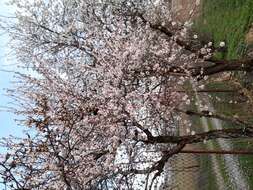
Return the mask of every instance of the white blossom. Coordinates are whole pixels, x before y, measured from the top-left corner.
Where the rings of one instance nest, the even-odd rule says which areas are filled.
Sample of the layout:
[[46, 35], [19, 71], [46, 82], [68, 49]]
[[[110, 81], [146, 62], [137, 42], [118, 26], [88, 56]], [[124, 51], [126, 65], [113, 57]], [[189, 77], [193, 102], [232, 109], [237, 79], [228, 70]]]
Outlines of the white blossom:
[[220, 42], [219, 46], [221, 47], [225, 47], [225, 45], [226, 45], [224, 41]]

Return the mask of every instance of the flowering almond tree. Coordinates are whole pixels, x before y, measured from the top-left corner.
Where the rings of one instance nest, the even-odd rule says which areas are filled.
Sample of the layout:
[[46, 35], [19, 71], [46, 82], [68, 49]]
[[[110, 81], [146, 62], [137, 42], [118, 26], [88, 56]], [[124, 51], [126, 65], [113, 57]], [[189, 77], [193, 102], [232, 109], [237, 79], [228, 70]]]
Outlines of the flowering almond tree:
[[[64, 189], [68, 190], [99, 189], [152, 189], [162, 178], [166, 162], [174, 155], [180, 152], [186, 145], [219, 138], [232, 138], [253, 137], [253, 126], [241, 120], [207, 112], [196, 112], [184, 109], [190, 102], [190, 98], [182, 89], [186, 81], [201, 81], [214, 74], [227, 71], [252, 71], [253, 61], [249, 59], [245, 60], [221, 61], [210, 59], [215, 50], [210, 44], [203, 47], [192, 42], [187, 34], [187, 26], [171, 21], [167, 1], [140, 1], [100, 0], [90, 1], [83, 0], [25, 1], [13, 0], [12, 3], [18, 7], [14, 21], [2, 21], [2, 29], [8, 31], [12, 39], [11, 45], [19, 62], [34, 72], [30, 74], [17, 73], [17, 87], [13, 90], [9, 90], [9, 94], [18, 104], [14, 112], [24, 117], [21, 124], [33, 130], [22, 139], [12, 137], [2, 139], [1, 143], [9, 152], [2, 156], [0, 173], [3, 183], [12, 189]], [[242, 128], [215, 130], [184, 136], [177, 135], [178, 121], [183, 113], [221, 119], [245, 126]], [[145, 180], [137, 181], [138, 176]]]

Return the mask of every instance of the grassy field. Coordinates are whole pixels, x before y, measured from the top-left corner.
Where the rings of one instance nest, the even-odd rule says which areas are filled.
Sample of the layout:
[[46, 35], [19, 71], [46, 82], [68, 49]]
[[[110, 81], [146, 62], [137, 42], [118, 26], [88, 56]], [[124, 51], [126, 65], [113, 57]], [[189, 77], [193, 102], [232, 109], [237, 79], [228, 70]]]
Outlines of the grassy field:
[[[202, 7], [201, 16], [195, 21], [193, 29], [203, 38], [214, 41], [215, 46], [218, 46], [221, 41], [225, 41], [227, 45], [227, 53], [223, 56], [227, 59], [232, 59], [240, 57], [244, 55], [246, 47], [245, 40], [245, 35], [253, 22], [253, 0], [203, 0]], [[221, 55], [217, 54], [216, 57], [221, 57]]]

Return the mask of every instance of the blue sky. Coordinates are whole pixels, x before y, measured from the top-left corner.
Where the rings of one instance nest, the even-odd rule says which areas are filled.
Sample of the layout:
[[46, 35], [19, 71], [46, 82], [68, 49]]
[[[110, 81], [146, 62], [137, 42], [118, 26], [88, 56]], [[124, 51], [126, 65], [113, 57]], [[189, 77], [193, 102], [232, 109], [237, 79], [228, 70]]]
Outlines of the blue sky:
[[[7, 88], [11, 88], [12, 84], [11, 85], [11, 81], [13, 81], [13, 74], [10, 72], [5, 72], [1, 70], [14, 70], [16, 66], [13, 66], [16, 62], [13, 56], [11, 57], [7, 55], [10, 51], [7, 46], [8, 42], [8, 36], [9, 35], [5, 34], [4, 35], [0, 35], [0, 111], [0, 138], [9, 136], [10, 135], [18, 136], [22, 136], [22, 128], [18, 126], [16, 122], [15, 121], [16, 116], [13, 114], [4, 110], [2, 107], [9, 106], [11, 101], [11, 99], [5, 95], [4, 94], [6, 93], [5, 89]], [[6, 0], [0, 0], [0, 15], [7, 16], [13, 14], [14, 10], [14, 9], [5, 5]], [[4, 153], [6, 149], [0, 148], [0, 153]], [[6, 189], [3, 184], [0, 184], [0, 189]]]
[[[11, 57], [7, 55], [10, 51], [7, 46], [8, 42], [8, 38], [7, 34], [5, 34], [0, 36], [0, 89], [0, 107], [1, 105], [0, 112], [0, 137], [5, 137], [9, 135], [20, 136], [21, 136], [22, 132], [22, 130], [20, 126], [19, 128], [14, 120], [15, 119], [15, 115], [11, 113], [5, 111], [4, 112], [2, 107], [10, 105], [11, 99], [4, 95], [5, 93], [5, 89], [7, 88], [11, 88], [11, 81], [13, 81], [13, 74], [9, 72], [5, 72], [1, 70], [14, 70], [15, 68], [13, 65], [15, 64], [15, 60], [13, 56]], [[8, 16], [14, 13], [14, 9], [5, 5], [6, 0], [0, 0], [0, 15]]]

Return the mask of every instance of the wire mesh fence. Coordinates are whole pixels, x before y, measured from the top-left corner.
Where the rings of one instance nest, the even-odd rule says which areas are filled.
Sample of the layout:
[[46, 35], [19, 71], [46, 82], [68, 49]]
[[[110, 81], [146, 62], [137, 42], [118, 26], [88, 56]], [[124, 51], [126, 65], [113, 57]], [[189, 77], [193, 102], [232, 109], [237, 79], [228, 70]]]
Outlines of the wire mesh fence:
[[227, 152], [230, 154], [219, 154], [223, 152], [216, 151], [209, 153], [207, 153], [209, 145], [204, 144], [202, 148], [198, 147], [189, 147], [187, 148], [196, 151], [197, 149], [200, 153], [181, 153], [174, 156], [168, 163], [169, 167], [168, 171], [170, 175], [168, 177], [166, 183], [162, 189], [167, 190], [217, 190], [247, 190], [253, 189], [253, 155], [249, 154], [238, 154], [239, 152], [235, 152], [237, 154], [232, 154], [233, 152]]

